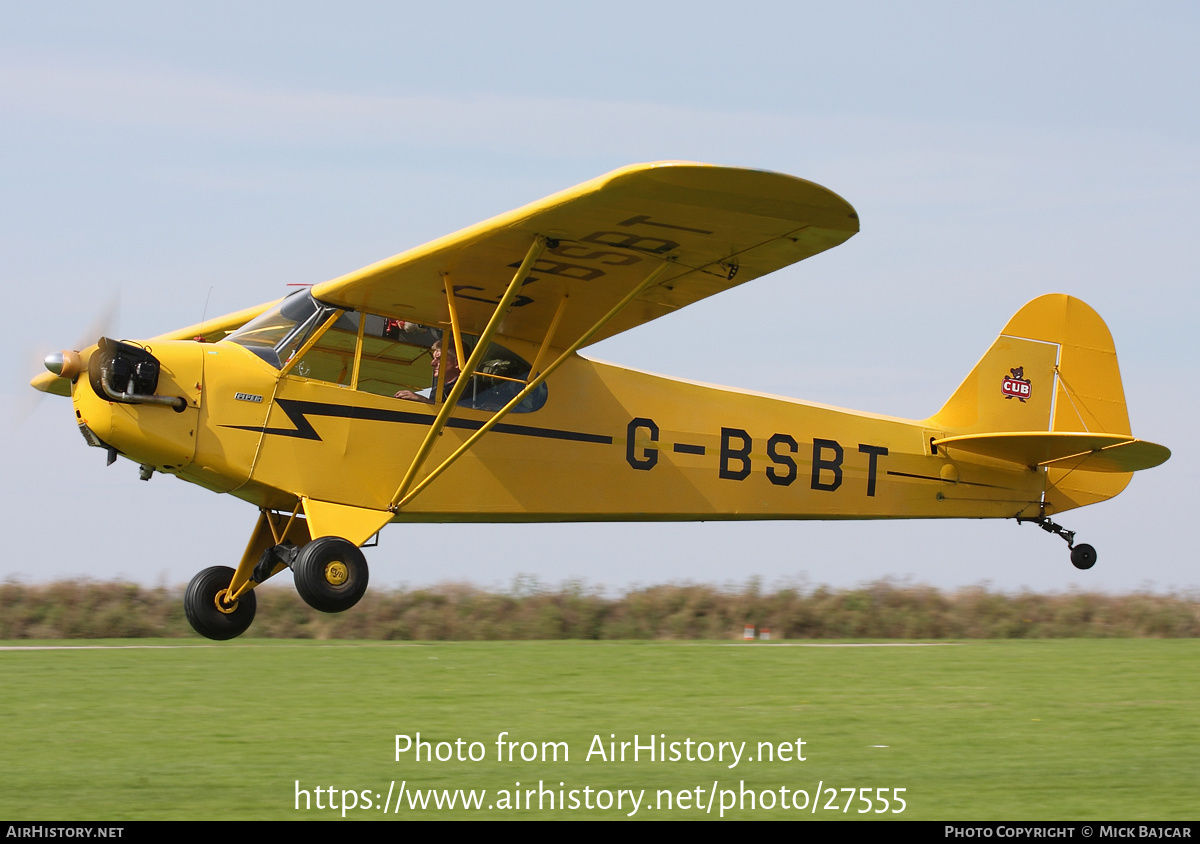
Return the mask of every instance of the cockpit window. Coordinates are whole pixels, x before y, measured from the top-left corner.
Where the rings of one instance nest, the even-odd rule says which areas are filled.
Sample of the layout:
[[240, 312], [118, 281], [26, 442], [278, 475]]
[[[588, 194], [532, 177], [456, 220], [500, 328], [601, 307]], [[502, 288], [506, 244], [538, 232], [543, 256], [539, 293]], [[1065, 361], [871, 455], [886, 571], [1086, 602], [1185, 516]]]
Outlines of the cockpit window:
[[[340, 310], [317, 302], [308, 291], [297, 292], [226, 338], [249, 349], [276, 368], [282, 369], [316, 332], [337, 312], [335, 321], [289, 370], [290, 375], [332, 383], [383, 396], [440, 403], [457, 377], [458, 366], [450, 333], [435, 327], [368, 314]], [[460, 407], [493, 411], [501, 409], [525, 387], [531, 368], [528, 362], [501, 345], [492, 343], [458, 403]], [[531, 412], [542, 408], [548, 391], [544, 382], [512, 412]], [[442, 353], [443, 334], [446, 350], [439, 383], [434, 384], [434, 356]], [[470, 356], [479, 338], [463, 335], [464, 356]], [[360, 319], [362, 331], [361, 350], [359, 346]]]

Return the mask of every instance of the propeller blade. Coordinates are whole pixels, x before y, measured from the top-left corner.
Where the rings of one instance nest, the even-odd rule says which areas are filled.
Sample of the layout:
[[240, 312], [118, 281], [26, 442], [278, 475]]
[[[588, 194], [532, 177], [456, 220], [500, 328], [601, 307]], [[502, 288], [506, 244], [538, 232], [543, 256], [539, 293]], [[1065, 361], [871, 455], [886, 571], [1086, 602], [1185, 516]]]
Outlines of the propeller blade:
[[21, 427], [35, 411], [46, 393], [69, 396], [69, 384], [50, 369], [51, 359], [56, 357], [61, 361], [63, 352], [75, 352], [84, 350], [96, 344], [99, 338], [105, 336], [116, 336], [119, 322], [120, 302], [120, 292], [116, 291], [92, 320], [73, 346], [66, 349], [52, 348], [44, 344], [28, 350], [27, 358], [30, 362], [29, 384], [44, 395], [25, 393], [13, 407], [13, 427]]

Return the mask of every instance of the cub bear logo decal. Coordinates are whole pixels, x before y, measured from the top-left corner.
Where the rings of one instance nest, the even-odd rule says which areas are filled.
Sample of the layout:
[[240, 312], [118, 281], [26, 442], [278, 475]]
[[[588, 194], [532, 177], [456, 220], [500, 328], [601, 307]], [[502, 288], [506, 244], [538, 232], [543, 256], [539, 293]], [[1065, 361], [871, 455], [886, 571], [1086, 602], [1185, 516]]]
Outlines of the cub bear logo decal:
[[1023, 366], [1010, 369], [1011, 375], [1004, 377], [1002, 384], [1002, 392], [1006, 399], [1016, 398], [1023, 403], [1031, 396], [1031, 381], [1024, 378]]

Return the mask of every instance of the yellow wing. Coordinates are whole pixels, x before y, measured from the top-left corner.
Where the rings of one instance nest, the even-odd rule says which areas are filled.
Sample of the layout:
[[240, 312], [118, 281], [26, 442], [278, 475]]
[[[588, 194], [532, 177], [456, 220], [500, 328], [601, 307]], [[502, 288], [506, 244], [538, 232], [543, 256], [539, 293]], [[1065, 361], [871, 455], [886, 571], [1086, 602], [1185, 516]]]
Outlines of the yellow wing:
[[499, 334], [542, 343], [564, 297], [569, 297], [552, 345], [565, 347], [666, 261], [671, 266], [589, 342], [595, 342], [838, 245], [859, 231], [856, 212], [842, 197], [808, 181], [777, 173], [677, 162], [632, 165], [312, 288], [313, 295], [322, 302], [427, 324], [449, 324], [446, 284], [452, 285], [462, 331], [480, 334], [537, 235], [550, 240], [500, 327]]
[[276, 300], [219, 317], [209, 319], [204, 322], [162, 334], [151, 338], [151, 342], [158, 340], [189, 340], [201, 337], [207, 342], [218, 342], [280, 301]]

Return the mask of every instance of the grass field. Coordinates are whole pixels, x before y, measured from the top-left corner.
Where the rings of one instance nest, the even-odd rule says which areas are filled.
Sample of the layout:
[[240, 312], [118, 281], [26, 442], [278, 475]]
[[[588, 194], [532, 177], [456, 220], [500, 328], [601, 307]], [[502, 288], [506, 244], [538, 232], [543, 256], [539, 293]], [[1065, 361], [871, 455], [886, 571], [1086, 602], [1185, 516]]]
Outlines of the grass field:
[[[383, 820], [380, 805], [391, 789], [386, 818], [625, 818], [1196, 819], [1200, 746], [1200, 640], [983, 641], [925, 646], [830, 647], [829, 644], [723, 642], [288, 643], [286, 640], [212, 644], [157, 640], [42, 642], [61, 650], [0, 650], [0, 708], [6, 725], [0, 771], [0, 819], [341, 819], [342, 811], [315, 808], [372, 800], [346, 817]], [[746, 744], [733, 768], [728, 744], [724, 762], [586, 759], [598, 736], [607, 742], [675, 741], [682, 756], [708, 753], [704, 742]], [[407, 800], [430, 789], [485, 789], [480, 809], [410, 809]], [[481, 761], [396, 760], [396, 733], [413, 736]], [[540, 757], [544, 742], [565, 742], [570, 759], [497, 762], [497, 735]], [[805, 761], [760, 760], [759, 741], [795, 750], [801, 738]], [[903, 814], [875, 813], [902, 788]], [[848, 793], [829, 789], [872, 789], [842, 813]]]

